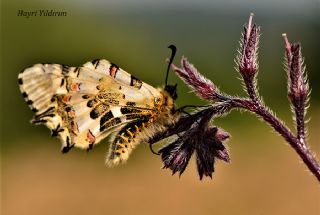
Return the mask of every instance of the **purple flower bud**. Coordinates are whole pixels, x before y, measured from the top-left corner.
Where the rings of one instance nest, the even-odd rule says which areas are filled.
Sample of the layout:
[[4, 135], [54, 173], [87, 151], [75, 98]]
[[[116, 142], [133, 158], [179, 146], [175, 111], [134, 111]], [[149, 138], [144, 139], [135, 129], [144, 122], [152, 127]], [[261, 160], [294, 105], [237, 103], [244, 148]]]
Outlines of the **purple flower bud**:
[[288, 77], [288, 95], [291, 101], [294, 106], [298, 105], [298, 103], [305, 103], [307, 99], [309, 91], [309, 89], [305, 73], [305, 68], [303, 64], [303, 60], [301, 52], [301, 47], [300, 43], [290, 44], [289, 42], [286, 34], [283, 34], [283, 35], [285, 41], [287, 61], [286, 62]]
[[200, 139], [201, 139], [195, 147], [196, 149], [196, 153], [197, 167], [200, 178], [200, 180], [205, 176], [212, 178], [212, 173], [214, 172], [214, 168], [215, 158], [216, 158], [229, 162], [230, 160], [229, 154], [227, 150], [223, 144], [219, 139], [218, 141], [217, 135], [219, 128], [215, 127], [208, 127], [210, 128], [205, 128], [205, 131], [201, 132], [202, 133]]
[[237, 58], [237, 62], [240, 74], [243, 76], [244, 80], [248, 79], [248, 78], [252, 79], [257, 72], [258, 66], [257, 60], [258, 54], [258, 45], [260, 33], [260, 28], [255, 25], [257, 24], [252, 24], [253, 15], [255, 14], [251, 13], [249, 18], [249, 22], [248, 25], [244, 27], [244, 31], [242, 35], [242, 41], [241, 39], [239, 54]]
[[172, 64], [172, 68], [175, 72], [187, 85], [189, 87], [201, 98], [205, 100], [215, 100], [218, 96], [219, 98], [219, 91], [217, 87], [208, 79], [201, 75], [193, 65], [189, 63], [185, 57], [183, 57], [181, 61], [182, 68], [179, 68]]
[[[221, 142], [226, 140], [230, 138], [230, 134], [227, 132], [226, 132], [222, 129], [218, 128], [217, 131], [214, 136], [215, 140]], [[220, 159], [226, 162], [230, 162], [230, 160], [229, 153], [227, 149], [222, 149], [224, 150], [217, 150], [217, 154], [216, 156]]]
[[[174, 142], [169, 144], [160, 150], [159, 151], [162, 160], [164, 165], [163, 168], [168, 168], [172, 170], [172, 174], [174, 174], [179, 171], [180, 175], [183, 173], [187, 166], [192, 154], [193, 154], [194, 150], [194, 144], [192, 144], [192, 139], [186, 135], [183, 135], [185, 136], [179, 138], [175, 141]], [[188, 139], [190, 138], [191, 140]]]
[[217, 155], [215, 156], [222, 160], [226, 162], [230, 162], [230, 158], [229, 153], [227, 149], [222, 149], [224, 150], [217, 150]]
[[222, 141], [226, 140], [230, 138], [230, 134], [227, 132], [226, 132], [222, 129], [218, 128], [218, 129], [215, 135], [215, 139], [218, 141]]
[[306, 109], [306, 105], [308, 101], [309, 92], [309, 88], [307, 78], [305, 71], [305, 67], [303, 64], [303, 60], [301, 52], [301, 46], [299, 43], [291, 44], [289, 42], [286, 34], [282, 34], [285, 42], [286, 52], [286, 68], [288, 76], [288, 97], [292, 105], [295, 114], [295, 118], [297, 130], [297, 137], [302, 143], [305, 137], [304, 117]]

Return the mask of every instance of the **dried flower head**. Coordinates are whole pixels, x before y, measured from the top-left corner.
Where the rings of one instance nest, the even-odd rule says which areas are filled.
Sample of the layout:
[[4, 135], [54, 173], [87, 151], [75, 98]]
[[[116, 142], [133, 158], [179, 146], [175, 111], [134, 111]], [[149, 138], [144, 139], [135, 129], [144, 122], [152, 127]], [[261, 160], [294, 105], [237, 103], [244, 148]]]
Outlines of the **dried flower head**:
[[204, 176], [208, 176], [212, 178], [212, 174], [214, 170], [215, 157], [226, 162], [230, 161], [229, 153], [222, 142], [226, 140], [231, 136], [228, 133], [217, 127], [213, 126], [209, 126], [209, 121], [216, 112], [216, 109], [212, 108], [206, 108], [189, 117], [197, 116], [196, 121], [192, 124], [190, 128], [181, 133], [177, 134], [178, 138], [173, 142], [167, 145], [160, 150], [161, 157], [164, 164], [164, 168], [168, 168], [171, 169], [174, 175], [177, 171], [181, 175], [185, 170], [193, 153], [196, 153], [197, 168], [201, 180]]
[[[168, 168], [171, 169], [174, 175], [177, 171], [181, 175], [185, 170], [193, 153], [196, 153], [197, 168], [201, 180], [204, 176], [208, 176], [212, 178], [212, 174], [214, 171], [214, 166], [215, 158], [221, 159], [226, 162], [230, 161], [229, 153], [218, 136], [217, 133], [222, 131], [216, 127], [206, 127], [201, 129], [202, 126], [197, 126], [189, 130], [184, 133], [174, 142], [169, 144], [163, 148], [159, 152], [164, 164], [164, 168]], [[230, 136], [226, 133], [225, 131], [225, 136]]]
[[[200, 181], [203, 177], [204, 176], [208, 176], [212, 178], [212, 174], [214, 171], [214, 166], [215, 158], [221, 159], [222, 160], [229, 163], [230, 159], [229, 154], [227, 150], [220, 140], [218, 139], [216, 135], [220, 129], [216, 127], [212, 127], [207, 129], [204, 133], [204, 135], [200, 135], [202, 139], [202, 141], [199, 137], [199, 141], [197, 145], [196, 143], [196, 153], [197, 167], [200, 178]], [[227, 134], [226, 132], [226, 136], [230, 136]]]

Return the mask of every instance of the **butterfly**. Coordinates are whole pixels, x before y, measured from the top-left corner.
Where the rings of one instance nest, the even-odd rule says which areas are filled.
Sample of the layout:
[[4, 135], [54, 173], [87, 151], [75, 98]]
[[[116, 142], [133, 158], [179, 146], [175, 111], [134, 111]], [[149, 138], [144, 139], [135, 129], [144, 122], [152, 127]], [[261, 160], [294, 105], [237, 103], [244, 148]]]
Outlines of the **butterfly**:
[[62, 145], [62, 152], [66, 153], [73, 147], [90, 150], [105, 138], [110, 136], [110, 148], [106, 160], [107, 166], [113, 166], [125, 162], [134, 148], [141, 143], [145, 142], [163, 132], [179, 120], [181, 113], [175, 106], [174, 102], [177, 97], [176, 85], [168, 85], [167, 81], [169, 69], [176, 51], [175, 47], [171, 44], [172, 53], [168, 67], [166, 79], [166, 84], [164, 88], [155, 88], [133, 76], [116, 65], [106, 60], [94, 60], [79, 67], [70, 67], [58, 64], [37, 64], [24, 70], [18, 77], [19, 87], [29, 107], [36, 113], [31, 122], [35, 124], [44, 124], [51, 130], [51, 134], [60, 138]]

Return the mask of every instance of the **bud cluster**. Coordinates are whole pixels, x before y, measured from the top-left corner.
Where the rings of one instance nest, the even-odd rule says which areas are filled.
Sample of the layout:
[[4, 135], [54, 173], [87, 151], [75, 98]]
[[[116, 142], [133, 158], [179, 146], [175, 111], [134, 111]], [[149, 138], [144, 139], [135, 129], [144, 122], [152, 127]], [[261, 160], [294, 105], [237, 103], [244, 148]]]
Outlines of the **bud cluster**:
[[212, 178], [212, 174], [214, 171], [214, 167], [215, 159], [217, 158], [226, 162], [230, 162], [230, 159], [228, 151], [222, 142], [228, 139], [230, 136], [228, 133], [217, 127], [207, 125], [212, 116], [210, 112], [209, 114], [204, 114], [199, 122], [194, 123], [192, 127], [181, 134], [178, 137], [175, 141], [169, 144], [162, 148], [159, 152], [161, 156], [164, 166], [163, 168], [167, 168], [171, 170], [174, 175], [177, 171], [181, 175], [185, 170], [193, 153], [197, 154], [196, 155], [196, 160], [197, 168], [199, 175], [201, 181], [204, 175]]

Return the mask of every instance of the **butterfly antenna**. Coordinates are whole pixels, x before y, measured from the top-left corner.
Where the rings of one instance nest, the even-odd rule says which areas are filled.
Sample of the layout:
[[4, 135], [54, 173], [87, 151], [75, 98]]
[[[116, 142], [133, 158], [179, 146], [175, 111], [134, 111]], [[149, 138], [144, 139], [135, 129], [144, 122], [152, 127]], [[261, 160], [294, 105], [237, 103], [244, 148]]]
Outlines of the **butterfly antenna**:
[[156, 155], [160, 155], [160, 153], [154, 151], [152, 147], [153, 144], [151, 143], [150, 142], [149, 147], [151, 152]]
[[168, 48], [171, 49], [172, 52], [171, 55], [168, 66], [166, 76], [165, 82], [165, 86], [167, 86], [168, 78], [169, 73], [171, 65], [175, 56], [177, 48], [176, 50], [176, 46], [172, 45], [169, 45]]

